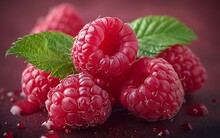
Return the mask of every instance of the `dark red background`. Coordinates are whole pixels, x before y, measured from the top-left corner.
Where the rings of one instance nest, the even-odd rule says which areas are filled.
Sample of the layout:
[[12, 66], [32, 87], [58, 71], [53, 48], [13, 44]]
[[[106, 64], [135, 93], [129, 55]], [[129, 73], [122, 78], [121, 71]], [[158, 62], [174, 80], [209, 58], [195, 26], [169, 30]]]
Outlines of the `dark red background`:
[[[94, 20], [98, 17], [115, 16], [121, 19], [125, 22], [129, 22], [139, 17], [149, 15], [167, 15], [176, 17], [186, 24], [195, 31], [198, 36], [198, 40], [189, 45], [191, 48], [201, 60], [201, 61], [207, 70], [208, 79], [203, 88], [198, 91], [197, 93], [193, 94], [186, 99], [190, 102], [185, 105], [180, 113], [181, 114], [185, 115], [185, 110], [190, 103], [202, 103], [206, 104], [209, 110], [209, 115], [203, 118], [199, 118], [179, 117], [178, 122], [173, 126], [177, 126], [186, 118], [192, 122], [194, 122], [194, 126], [198, 126], [200, 128], [195, 128], [186, 135], [189, 136], [209, 136], [211, 133], [214, 136], [219, 135], [220, 125], [220, 89], [219, 85], [220, 81], [220, 66], [219, 62], [220, 56], [219, 52], [220, 48], [219, 44], [220, 36], [219, 34], [220, 30], [220, 17], [219, 15], [220, 11], [219, 2], [215, 0], [143, 0], [80, 0], [65, 0], [66, 2], [70, 2], [75, 5], [75, 6], [87, 22]], [[23, 59], [17, 59], [13, 56], [5, 57], [5, 52], [17, 38], [29, 33], [35, 24], [38, 17], [46, 15], [49, 8], [63, 2], [62, 0], [52, 0], [48, 1], [42, 0], [8, 0], [6, 1], [0, 1], [0, 88], [4, 87], [10, 90], [20, 89], [20, 79], [21, 73], [25, 66]], [[215, 103], [211, 102], [214, 97], [218, 101]], [[198, 125], [197, 121], [202, 125]], [[136, 125], [134, 120], [133, 124]]]

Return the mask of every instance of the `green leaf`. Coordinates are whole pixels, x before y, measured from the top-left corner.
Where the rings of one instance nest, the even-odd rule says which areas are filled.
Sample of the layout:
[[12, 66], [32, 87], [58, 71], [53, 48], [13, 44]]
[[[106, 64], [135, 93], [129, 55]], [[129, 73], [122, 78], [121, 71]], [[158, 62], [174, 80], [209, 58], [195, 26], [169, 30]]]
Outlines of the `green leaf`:
[[184, 24], [175, 18], [167, 16], [148, 16], [141, 18], [137, 19], [129, 24], [133, 29], [136, 34], [138, 41], [139, 45], [138, 56], [154, 56], [161, 52], [163, 50], [170, 46], [177, 44], [189, 44], [189, 43], [197, 38], [196, 34], [188, 27]]
[[73, 44], [74, 39], [70, 36], [63, 33], [53, 32], [43, 32], [43, 33], [28, 35], [18, 39], [16, 42], [14, 42], [12, 47], [6, 52], [6, 57], [7, 55], [16, 54], [18, 58], [19, 57], [25, 58], [27, 59], [26, 61], [34, 65], [38, 68], [46, 72], [50, 72], [52, 76], [56, 77], [63, 78], [70, 74], [76, 73], [73, 63], [71, 59], [71, 48]]

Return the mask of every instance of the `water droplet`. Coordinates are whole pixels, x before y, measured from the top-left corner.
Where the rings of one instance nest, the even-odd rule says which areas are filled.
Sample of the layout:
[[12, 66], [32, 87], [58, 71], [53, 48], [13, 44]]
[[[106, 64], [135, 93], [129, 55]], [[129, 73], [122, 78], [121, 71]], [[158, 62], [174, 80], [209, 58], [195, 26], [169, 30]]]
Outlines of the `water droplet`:
[[33, 103], [28, 101], [29, 100], [22, 100], [24, 101], [20, 101], [16, 103], [14, 103], [16, 104], [12, 106], [10, 110], [13, 115], [29, 115], [34, 113], [38, 111], [40, 108], [39, 106]]
[[51, 129], [51, 128], [54, 124], [53, 123], [49, 118], [47, 121], [43, 122], [41, 126], [43, 126], [47, 128], [47, 129]]
[[12, 105], [12, 109], [11, 107], [10, 112], [14, 115], [20, 115], [20, 114], [22, 110], [19, 106], [14, 105], [13, 107]]
[[3, 135], [3, 138], [14, 138], [14, 135], [12, 131], [7, 131], [9, 132], [5, 132]]
[[72, 132], [71, 129], [67, 128], [65, 130], [66, 135], [67, 134], [68, 134]]
[[203, 104], [195, 104], [193, 105], [188, 109], [187, 114], [191, 116], [203, 116], [208, 114], [208, 110], [206, 106]]
[[159, 136], [168, 136], [169, 134], [168, 128], [167, 130], [165, 127], [154, 127], [153, 129], [153, 133], [154, 132]]
[[18, 129], [24, 129], [25, 127], [24, 123], [18, 123], [17, 126]]
[[189, 131], [193, 129], [192, 128], [191, 124], [190, 124], [186, 122], [185, 123], [181, 125], [181, 129], [185, 131]]
[[27, 97], [24, 92], [20, 92], [20, 94], [18, 94], [22, 97], [26, 98]]

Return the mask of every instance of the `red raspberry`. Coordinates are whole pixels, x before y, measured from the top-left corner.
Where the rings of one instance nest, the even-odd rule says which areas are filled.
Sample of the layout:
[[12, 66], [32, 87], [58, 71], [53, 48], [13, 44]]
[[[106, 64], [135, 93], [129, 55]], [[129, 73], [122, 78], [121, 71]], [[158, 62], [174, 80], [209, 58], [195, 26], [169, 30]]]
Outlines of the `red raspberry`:
[[59, 31], [68, 34], [72, 36], [76, 36], [80, 30], [84, 25], [84, 21], [77, 11], [73, 5], [66, 3], [65, 3], [57, 6], [52, 9], [45, 18], [41, 19], [31, 32], [34, 33], [38, 33], [46, 31]]
[[86, 24], [83, 28], [79, 33], [74, 43], [72, 50], [72, 56], [73, 62], [77, 70], [80, 71], [86, 72], [90, 74], [94, 77], [104, 77], [113, 75], [118, 74], [127, 68], [136, 58], [138, 46], [137, 40], [135, 34], [132, 29], [128, 24], [124, 23], [119, 19], [114, 17], [108, 17], [104, 18], [100, 18], [90, 23]]
[[179, 110], [182, 105], [184, 98], [184, 91], [178, 76], [171, 65], [168, 62], [161, 58], [155, 58], [143, 57], [138, 60], [133, 64], [129, 70], [129, 75], [126, 79], [126, 81], [122, 87], [121, 96], [120, 94], [120, 99], [123, 105], [129, 110], [137, 116], [143, 118], [148, 121], [153, 121], [169, 119], [173, 117]]
[[40, 104], [40, 106], [43, 106], [47, 98], [47, 95], [51, 88], [55, 87], [59, 82], [59, 79], [50, 76], [50, 73], [44, 72], [42, 70], [36, 69], [33, 65], [29, 64], [28, 64], [26, 69], [23, 71], [21, 80], [22, 90], [25, 94], [30, 102], [34, 102], [35, 103]]
[[59, 85], [51, 90], [48, 94], [48, 99], [45, 103], [50, 116], [48, 121], [43, 125], [50, 125], [46, 127], [54, 129], [63, 129], [66, 125], [72, 128], [91, 127], [102, 124], [107, 118], [110, 114], [111, 110], [111, 104], [109, 98], [108, 93], [95, 84], [95, 81], [90, 75], [82, 73], [71, 75], [62, 80]]
[[205, 68], [203, 67], [199, 59], [188, 47], [180, 45], [175, 45], [161, 52], [158, 56], [159, 57], [163, 58], [169, 62], [173, 67], [179, 76], [186, 94], [188, 94], [197, 90], [201, 88], [205, 81], [206, 81], [207, 77]]

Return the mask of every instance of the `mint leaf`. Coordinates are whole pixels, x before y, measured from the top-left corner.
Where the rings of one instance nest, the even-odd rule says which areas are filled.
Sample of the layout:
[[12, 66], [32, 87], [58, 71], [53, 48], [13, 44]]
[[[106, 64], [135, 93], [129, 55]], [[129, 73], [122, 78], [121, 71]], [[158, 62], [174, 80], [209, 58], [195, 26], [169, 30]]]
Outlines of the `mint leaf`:
[[175, 18], [167, 16], [148, 16], [141, 18], [137, 19], [130, 23], [129, 24], [133, 29], [136, 34], [138, 41], [139, 45], [138, 56], [154, 56], [161, 52], [163, 50], [170, 46], [177, 44], [188, 44], [193, 40], [197, 39], [196, 35], [192, 30]]
[[71, 48], [73, 44], [74, 39], [72, 37], [62, 33], [54, 32], [43, 32], [43, 33], [28, 35], [18, 39], [17, 41], [13, 43], [13, 47], [10, 48], [6, 53], [6, 55], [16, 54], [18, 58], [19, 57], [25, 58], [27, 59], [26, 61], [34, 65], [38, 68], [46, 72], [50, 72], [52, 76], [56, 77], [63, 78], [70, 74], [76, 73], [73, 63], [71, 59]]

